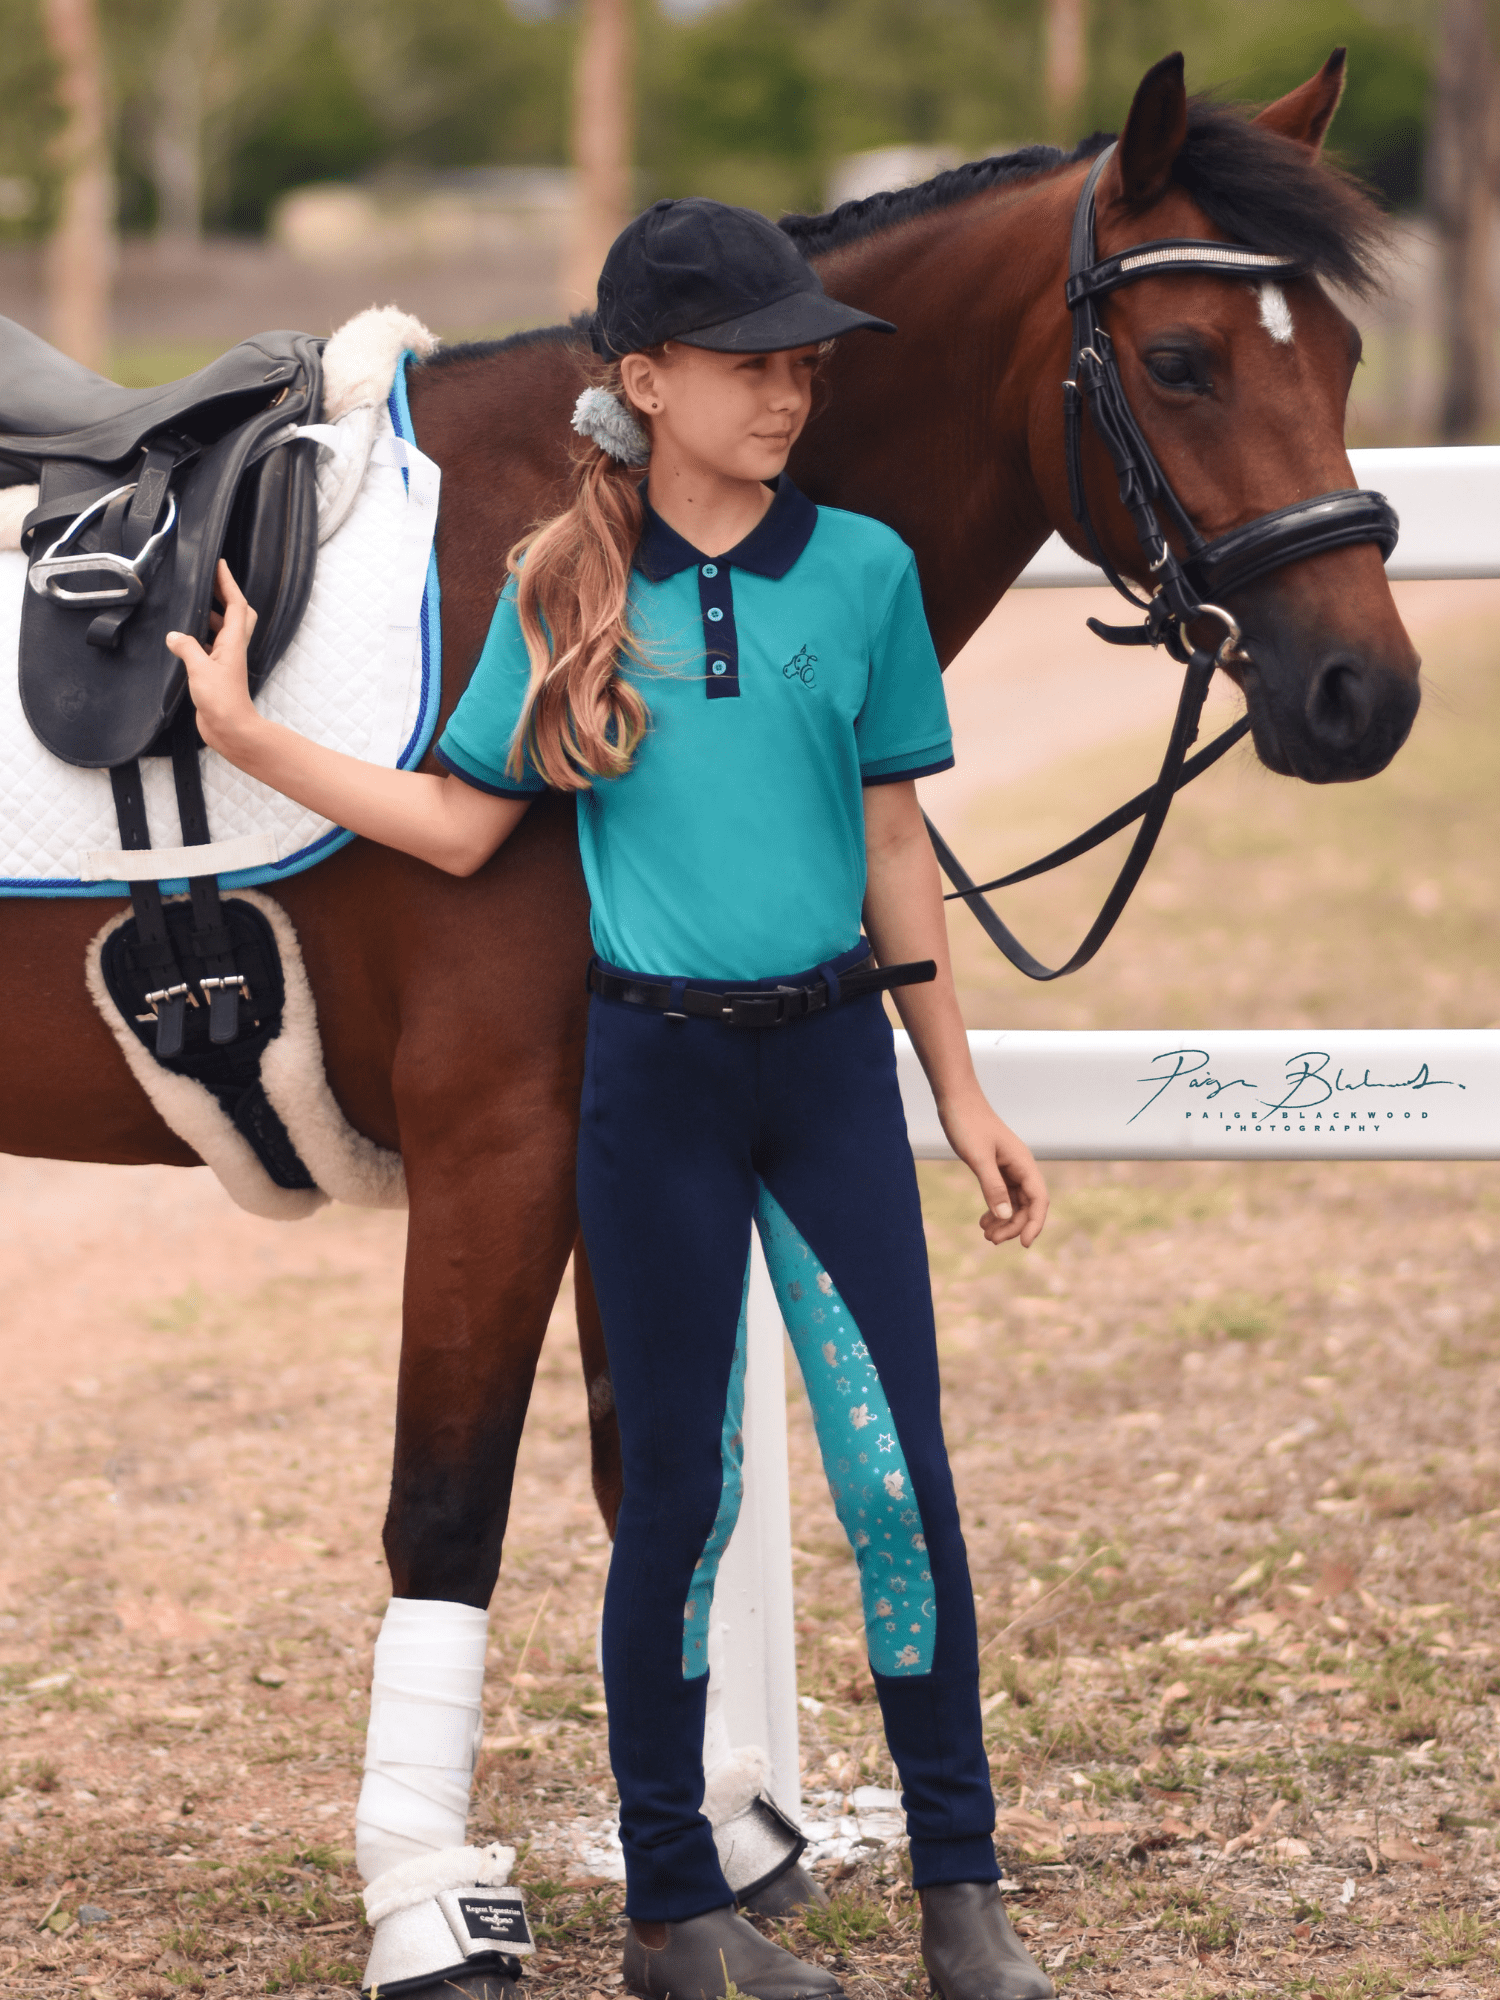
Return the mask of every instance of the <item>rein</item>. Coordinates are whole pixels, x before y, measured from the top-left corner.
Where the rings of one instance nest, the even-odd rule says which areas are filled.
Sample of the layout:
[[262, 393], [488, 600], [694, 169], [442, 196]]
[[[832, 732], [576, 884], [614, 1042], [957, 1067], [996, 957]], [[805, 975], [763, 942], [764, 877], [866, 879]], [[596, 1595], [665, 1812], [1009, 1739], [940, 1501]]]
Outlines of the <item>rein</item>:
[[[1034, 981], [1063, 978], [1090, 962], [1114, 928], [1153, 852], [1176, 792], [1219, 760], [1252, 726], [1246, 715], [1190, 758], [1214, 670], [1246, 655], [1238, 622], [1215, 599], [1290, 563], [1341, 547], [1374, 542], [1388, 558], [1398, 538], [1398, 518], [1384, 495], [1368, 490], [1337, 491], [1271, 511], [1209, 542], [1202, 538], [1167, 480], [1131, 411], [1108, 332], [1099, 322], [1095, 302], [1141, 278], [1179, 272], [1264, 281], [1298, 274], [1296, 260], [1212, 240], [1159, 238], [1100, 259], [1096, 256], [1096, 190], [1116, 147], [1111, 143], [1093, 163], [1074, 210], [1065, 298], [1073, 319], [1070, 378], [1063, 384], [1065, 448], [1072, 513], [1109, 584], [1146, 616], [1142, 625], [1113, 626], [1089, 617], [1088, 628], [1111, 644], [1161, 646], [1185, 668], [1184, 681], [1164, 759], [1154, 784], [1069, 843], [1021, 869], [981, 885], [974, 883], [929, 819], [925, 823], [941, 868], [954, 887], [945, 900], [962, 900], [1009, 963]], [[987, 893], [1054, 870], [1139, 820], [1139, 829], [1099, 914], [1074, 954], [1060, 967], [1048, 968], [1020, 943], [986, 899]], [[1150, 597], [1140, 597], [1107, 557], [1091, 518], [1083, 475], [1082, 428], [1085, 408], [1111, 458], [1122, 504], [1130, 514], [1153, 583]], [[1214, 652], [1190, 644], [1185, 628], [1200, 617], [1216, 618], [1226, 634]], [[1159, 509], [1177, 530], [1186, 553], [1180, 559], [1167, 541]]]

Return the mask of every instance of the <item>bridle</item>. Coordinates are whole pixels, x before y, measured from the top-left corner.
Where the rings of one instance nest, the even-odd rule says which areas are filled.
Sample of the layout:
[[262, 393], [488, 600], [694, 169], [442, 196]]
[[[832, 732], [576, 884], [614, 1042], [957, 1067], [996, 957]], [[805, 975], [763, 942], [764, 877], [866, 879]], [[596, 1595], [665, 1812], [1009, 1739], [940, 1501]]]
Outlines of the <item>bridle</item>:
[[[1094, 160], [1074, 210], [1065, 297], [1072, 316], [1071, 377], [1063, 384], [1065, 449], [1071, 507], [1095, 561], [1116, 590], [1146, 615], [1142, 625], [1112, 626], [1090, 617], [1088, 627], [1111, 644], [1164, 646], [1186, 671], [1165, 758], [1153, 785], [1065, 846], [1001, 878], [975, 885], [930, 821], [926, 823], [940, 865], [955, 889], [945, 900], [963, 900], [1010, 964], [1035, 981], [1055, 980], [1087, 965], [1113, 929], [1154, 849], [1175, 793], [1221, 758], [1251, 727], [1245, 716], [1190, 758], [1214, 669], [1246, 656], [1239, 624], [1217, 600], [1288, 564], [1341, 547], [1374, 542], [1388, 558], [1398, 538], [1398, 518], [1385, 496], [1370, 490], [1339, 490], [1269, 512], [1208, 542], [1199, 534], [1155, 458], [1129, 406], [1109, 333], [1098, 321], [1097, 302], [1136, 280], [1181, 272], [1263, 282], [1299, 274], [1295, 260], [1237, 244], [1198, 239], [1158, 239], [1100, 258], [1096, 256], [1096, 190], [1116, 147], [1112, 143]], [[1022, 945], [986, 900], [986, 893], [1041, 875], [1089, 851], [1137, 820], [1142, 822], [1103, 907], [1080, 946], [1062, 966], [1049, 969]], [[1107, 557], [1091, 517], [1083, 473], [1082, 435], [1085, 410], [1112, 460], [1121, 503], [1131, 515], [1152, 582], [1150, 597], [1140, 597]], [[1225, 637], [1213, 651], [1192, 645], [1186, 627], [1210, 616], [1221, 624]], [[1163, 514], [1184, 546], [1181, 558], [1167, 541]]]

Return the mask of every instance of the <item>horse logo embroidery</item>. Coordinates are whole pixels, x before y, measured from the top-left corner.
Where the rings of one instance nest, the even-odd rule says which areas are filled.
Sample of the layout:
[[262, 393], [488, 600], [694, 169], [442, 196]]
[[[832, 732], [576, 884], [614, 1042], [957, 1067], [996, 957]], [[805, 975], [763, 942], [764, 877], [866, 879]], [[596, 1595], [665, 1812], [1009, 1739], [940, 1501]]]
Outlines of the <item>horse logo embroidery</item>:
[[799, 681], [808, 688], [816, 687], [814, 670], [818, 656], [811, 653], [810, 649], [805, 643], [792, 658], [784, 664], [782, 671], [785, 678]]

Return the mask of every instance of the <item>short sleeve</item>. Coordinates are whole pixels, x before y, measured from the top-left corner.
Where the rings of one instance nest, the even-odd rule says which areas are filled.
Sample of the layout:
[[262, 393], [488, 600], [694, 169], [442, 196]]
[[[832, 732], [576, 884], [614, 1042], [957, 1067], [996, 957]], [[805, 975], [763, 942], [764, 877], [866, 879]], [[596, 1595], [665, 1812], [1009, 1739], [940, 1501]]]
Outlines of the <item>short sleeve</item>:
[[546, 789], [545, 782], [527, 757], [520, 774], [507, 769], [511, 743], [530, 682], [530, 665], [516, 603], [516, 584], [512, 577], [502, 592], [474, 672], [434, 750], [438, 761], [455, 776], [481, 790], [506, 798], [532, 798]]
[[925, 776], [951, 767], [955, 763], [941, 672], [924, 612], [915, 560], [909, 553], [873, 646], [867, 694], [854, 728], [863, 784], [891, 783]]

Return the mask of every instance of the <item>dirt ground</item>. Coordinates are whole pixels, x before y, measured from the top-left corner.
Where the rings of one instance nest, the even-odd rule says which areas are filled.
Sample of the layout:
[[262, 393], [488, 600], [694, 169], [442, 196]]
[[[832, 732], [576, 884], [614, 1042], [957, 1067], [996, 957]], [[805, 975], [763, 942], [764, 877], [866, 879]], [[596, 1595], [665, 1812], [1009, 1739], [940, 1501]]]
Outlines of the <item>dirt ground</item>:
[[[1500, 1994], [1500, 1313], [1500, 1174], [1492, 1164], [1054, 1166], [1055, 1220], [1032, 1254], [988, 1255], [959, 1169], [923, 1168], [953, 1453], [978, 1597], [986, 1720], [1014, 1918], [1068, 1995], [1478, 1996]], [[399, 1321], [402, 1218], [335, 1208], [290, 1227], [237, 1213], [206, 1174], [0, 1161], [0, 1507], [0, 1995], [327, 1995], [356, 1987], [366, 1948], [351, 1849], [373, 1640], [389, 1589], [380, 1553]], [[1424, 637], [1436, 697], [1392, 772], [1368, 785], [1316, 793], [1267, 778], [1243, 759], [1183, 803], [1143, 899], [1103, 961], [1063, 993], [1022, 991], [955, 928], [967, 1016], [974, 1024], [1491, 1023], [1500, 1018], [1500, 930], [1490, 861], [1500, 829], [1492, 749], [1500, 708], [1487, 615], [1434, 624]], [[540, 1367], [493, 1617], [486, 1730], [470, 1837], [516, 1840], [541, 1944], [529, 1984], [538, 2000], [609, 2000], [617, 1988], [620, 1892], [591, 1866], [612, 1802], [593, 1644], [607, 1548], [589, 1497], [583, 1393], [564, 1300]], [[825, 1804], [891, 1779], [864, 1661], [855, 1578], [822, 1483], [804, 1403], [790, 1397], [805, 1794]], [[900, 1853], [870, 1848], [791, 1942], [837, 1966], [856, 2000], [925, 1991]], [[975, 799], [958, 825], [976, 867], [1022, 858], [1132, 788], [1148, 746], [1124, 741]], [[1096, 884], [1087, 872], [1044, 904], [1019, 906], [1044, 945], [1072, 941]]]

